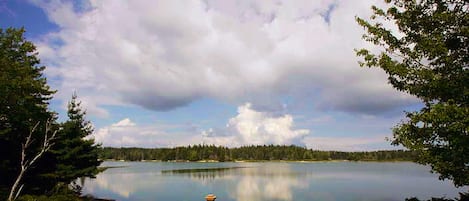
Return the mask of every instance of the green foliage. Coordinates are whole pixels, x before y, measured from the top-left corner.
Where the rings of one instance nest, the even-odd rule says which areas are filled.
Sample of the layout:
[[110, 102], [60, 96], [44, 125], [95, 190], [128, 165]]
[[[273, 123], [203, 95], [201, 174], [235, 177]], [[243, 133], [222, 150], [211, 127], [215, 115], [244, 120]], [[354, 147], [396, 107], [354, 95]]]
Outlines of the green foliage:
[[69, 184], [78, 178], [85, 177], [95, 177], [99, 172], [97, 167], [100, 165], [101, 161], [98, 160], [98, 152], [100, 149], [100, 145], [94, 143], [94, 139], [88, 137], [94, 132], [91, 123], [85, 119], [86, 112], [81, 109], [81, 102], [77, 101], [77, 96], [74, 94], [68, 105], [68, 114], [69, 120], [61, 124], [61, 129], [58, 134], [58, 139], [52, 151], [52, 152], [56, 158], [56, 169], [53, 174], [53, 175], [57, 181]]
[[[379, 54], [366, 49], [357, 50], [357, 54], [365, 59], [359, 65], [370, 67], [379, 67], [387, 73], [389, 83], [398, 90], [414, 95], [423, 101], [425, 105], [420, 111], [407, 113], [407, 119], [393, 129], [394, 138], [393, 145], [403, 145], [419, 154], [418, 162], [431, 165], [432, 170], [440, 174], [440, 179], [451, 179], [456, 186], [469, 185], [469, 94], [469, 64], [469, 2], [465, 0], [453, 0], [449, 1], [433, 0], [414, 1], [398, 0], [387, 0], [389, 8], [383, 9], [372, 6], [374, 13], [369, 21], [357, 17], [357, 22], [368, 32], [362, 38], [382, 48]], [[393, 22], [396, 26], [394, 30], [382, 24], [386, 21]]]
[[371, 161], [411, 161], [415, 159], [414, 152], [400, 150], [384, 151], [358, 152], [319, 151], [291, 145], [291, 146], [278, 145], [246, 146], [235, 148], [229, 148], [211, 145], [195, 145], [193, 146], [170, 148], [156, 148], [152, 149], [138, 148], [113, 148], [109, 147], [103, 148], [100, 152], [100, 158], [104, 159], [137, 161], [144, 160], [179, 161], [189, 161], [210, 160], [223, 161], [246, 160], [285, 160], [296, 161], [300, 160], [311, 161], [338, 160]]
[[[41, 74], [46, 67], [40, 66], [35, 46], [24, 38], [24, 29], [19, 29], [9, 28], [5, 30], [0, 28], [0, 135], [0, 166], [0, 186], [7, 186], [11, 185], [18, 174], [21, 154], [21, 145], [29, 134], [30, 129], [39, 122], [41, 126], [33, 134], [33, 138], [38, 139], [44, 139], [44, 124], [49, 120], [54, 120], [55, 113], [48, 111], [48, 101], [55, 92], [50, 89], [46, 82], [46, 78]], [[31, 145], [27, 156], [33, 156], [29, 153], [36, 153], [40, 146], [41, 140], [35, 140]], [[33, 174], [29, 174], [30, 179], [36, 176]]]
[[[459, 198], [450, 199], [448, 198], [443, 197], [441, 198], [434, 197], [427, 201], [468, 201], [469, 199], [469, 193], [459, 193]], [[405, 199], [405, 201], [421, 201], [418, 198], [414, 197], [410, 198]]]
[[17, 199], [19, 201], [82, 201], [80, 198], [73, 194], [64, 194], [66, 195], [60, 194], [55, 194], [50, 196], [42, 195], [26, 195], [22, 196]]
[[[74, 95], [71, 100], [68, 112], [69, 120], [61, 124], [56, 122], [56, 114], [48, 109], [48, 103], [55, 91], [51, 90], [43, 73], [45, 67], [40, 65], [35, 46], [24, 38], [24, 29], [9, 28], [5, 30], [0, 29], [0, 167], [0, 200], [6, 199], [6, 195], [10, 190], [17, 177], [20, 185], [24, 184], [21, 193], [32, 194], [21, 199], [26, 200], [75, 200], [76, 196], [57, 192], [53, 189], [61, 186], [68, 190], [73, 181], [80, 177], [94, 177], [98, 172], [97, 166], [99, 166], [98, 153], [100, 146], [95, 144], [93, 139], [86, 139], [92, 132], [91, 124], [84, 119], [85, 113]], [[24, 143], [32, 130], [31, 143], [25, 153], [25, 161], [30, 161], [38, 153], [45, 136], [45, 125], [49, 125], [49, 132], [57, 132], [57, 139], [51, 142], [53, 145], [50, 151], [45, 153], [25, 172], [23, 177], [19, 177], [22, 149]], [[37, 129], [31, 129], [35, 125], [40, 125]], [[33, 196], [35, 195], [51, 195], [49, 196]]]
[[53, 193], [42, 195], [25, 195], [21, 196], [16, 200], [21, 201], [82, 201], [85, 199], [81, 199], [76, 193], [65, 186], [60, 186], [55, 189]]
[[401, 144], [412, 150], [418, 150], [420, 154], [418, 161], [422, 163], [431, 165], [433, 171], [440, 173], [440, 179], [448, 178], [453, 180], [458, 185], [469, 185], [469, 169], [468, 165], [469, 161], [468, 157], [469, 151], [469, 139], [467, 133], [469, 122], [469, 107], [459, 107], [454, 104], [449, 104], [441, 103], [426, 107], [419, 112], [409, 113], [406, 116], [411, 120], [398, 126], [394, 130], [395, 139], [394, 144]]

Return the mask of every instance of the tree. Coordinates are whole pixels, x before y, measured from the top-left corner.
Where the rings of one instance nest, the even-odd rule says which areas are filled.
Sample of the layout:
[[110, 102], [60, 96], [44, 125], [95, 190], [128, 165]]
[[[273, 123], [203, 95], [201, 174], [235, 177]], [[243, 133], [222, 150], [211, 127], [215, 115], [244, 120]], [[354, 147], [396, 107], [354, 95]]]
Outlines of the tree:
[[[46, 67], [40, 65], [35, 46], [24, 38], [24, 29], [9, 28], [5, 30], [0, 29], [0, 171], [0, 199], [14, 200], [21, 192], [27, 194], [53, 194], [53, 189], [69, 192], [69, 184], [81, 177], [93, 177], [99, 172], [97, 167], [101, 163], [98, 159], [98, 152], [101, 146], [95, 144], [93, 139], [88, 138], [93, 130], [89, 121], [84, 120], [85, 113], [74, 95], [70, 103], [68, 112], [69, 120], [61, 124], [56, 122], [56, 113], [48, 110], [49, 101], [55, 92], [47, 85], [47, 81], [42, 73]], [[9, 199], [5, 193], [10, 190]]]
[[[46, 79], [42, 74], [45, 67], [40, 65], [35, 46], [24, 38], [24, 29], [7, 28], [9, 29], [0, 29], [0, 154], [0, 190], [10, 187], [15, 181], [21, 169], [22, 145], [30, 134], [32, 138], [26, 153], [28, 155], [40, 152], [42, 140], [45, 136], [45, 122], [51, 121], [55, 121], [55, 114], [48, 110], [48, 102], [52, 97], [55, 92], [46, 84]], [[33, 128], [38, 121], [42, 123], [31, 134], [29, 128]], [[28, 176], [33, 177], [31, 170]], [[56, 129], [53, 124], [51, 129]]]
[[61, 124], [61, 129], [58, 133], [57, 138], [58, 138], [57, 142], [53, 148], [52, 151], [56, 158], [56, 165], [55, 176], [58, 182], [68, 185], [74, 182], [77, 178], [88, 177], [95, 177], [99, 172], [97, 167], [102, 163], [98, 158], [98, 153], [102, 147], [98, 144], [95, 144], [94, 139], [89, 137], [93, 133], [93, 128], [90, 122], [85, 119], [86, 112], [82, 110], [80, 101], [77, 101], [77, 95], [74, 93], [71, 100], [68, 104], [68, 116], [69, 120]]
[[40, 123], [41, 122], [37, 122], [35, 126], [31, 129], [29, 134], [25, 141], [22, 145], [21, 152], [20, 171], [17, 176], [14, 183], [11, 188], [8, 200], [9, 201], [15, 200], [19, 195], [24, 185], [20, 185], [20, 183], [27, 170], [45, 153], [51, 148], [54, 142], [57, 130], [54, 131], [49, 135], [51, 128], [50, 122], [46, 122], [45, 133], [44, 139], [40, 148], [39, 152], [34, 154], [32, 158], [27, 155], [28, 150], [32, 142], [32, 135], [36, 130]]
[[[399, 0], [385, 0], [389, 7], [385, 9], [372, 6], [374, 13], [369, 21], [356, 17], [357, 22], [367, 31], [363, 38], [381, 48], [381, 53], [376, 53], [366, 49], [357, 50], [357, 55], [362, 56], [364, 60], [359, 64], [362, 66], [382, 68], [387, 74], [389, 83], [396, 89], [413, 95], [422, 100], [424, 107], [418, 111], [406, 113], [407, 118], [393, 129], [394, 138], [391, 144], [404, 146], [418, 153], [418, 163], [429, 164], [433, 171], [440, 174], [440, 179], [451, 179], [456, 186], [469, 185], [469, 88], [469, 74], [468, 70], [469, 54], [469, 2], [465, 0], [423, 0], [419, 1]], [[394, 29], [384, 26], [382, 22], [392, 22], [396, 25]]]

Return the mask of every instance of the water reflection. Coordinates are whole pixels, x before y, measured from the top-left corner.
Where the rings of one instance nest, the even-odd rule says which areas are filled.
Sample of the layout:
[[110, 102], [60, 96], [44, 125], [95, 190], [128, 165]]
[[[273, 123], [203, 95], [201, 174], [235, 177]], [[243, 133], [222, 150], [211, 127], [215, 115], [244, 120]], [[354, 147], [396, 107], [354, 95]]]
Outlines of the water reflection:
[[311, 164], [289, 163], [247, 163], [243, 164], [229, 163], [210, 164], [190, 163], [126, 163], [127, 167], [109, 169], [98, 175], [96, 179], [86, 180], [83, 190], [84, 194], [92, 194], [99, 197], [108, 198], [125, 201], [130, 200], [201, 200], [207, 193], [215, 193], [220, 201], [259, 201], [326, 200], [402, 200], [407, 197], [416, 196], [427, 200], [430, 196], [439, 197], [445, 196], [451, 198], [457, 195], [458, 190], [451, 186], [449, 182], [438, 181], [437, 176], [429, 174], [427, 168], [410, 163], [319, 163]]
[[174, 174], [193, 173], [200, 173], [209, 172], [207, 173], [216, 172], [224, 172], [230, 170], [242, 168], [247, 168], [245, 167], [221, 167], [219, 168], [198, 168], [180, 169], [162, 170], [161, 172], [164, 174]]
[[155, 174], [149, 173], [131, 173], [109, 174], [103, 173], [98, 175], [95, 179], [90, 179], [86, 180], [83, 191], [93, 195], [102, 193], [108, 191], [112, 192], [110, 196], [114, 198], [116, 197], [111, 195], [115, 194], [122, 198], [128, 198], [139, 189], [150, 187], [155, 187], [160, 185], [157, 180], [148, 179], [155, 176]]
[[[308, 186], [304, 179], [309, 176], [311, 176], [311, 173], [293, 171], [288, 163], [272, 165], [268, 163], [250, 167], [229, 167], [221, 168], [199, 169], [187, 169], [163, 171], [163, 174], [168, 174], [188, 177], [193, 180], [197, 181], [204, 185], [206, 185], [214, 180], [229, 180], [234, 184], [235, 188], [228, 193], [232, 199], [241, 201], [250, 200], [264, 201], [265, 200], [275, 200], [288, 201], [293, 200], [293, 196], [292, 189], [297, 188], [307, 188]], [[302, 182], [298, 179], [303, 178]]]
[[192, 180], [198, 181], [204, 183], [202, 184], [207, 184], [212, 181], [216, 179], [228, 179], [232, 177], [230, 175], [236, 174], [237, 170], [240, 169], [249, 168], [253, 168], [251, 167], [223, 167], [221, 168], [203, 168], [185, 169], [181, 169], [165, 170], [161, 171], [162, 174], [166, 176], [177, 176], [188, 177]]
[[303, 180], [299, 181], [300, 176], [308, 176], [308, 174], [304, 174], [292, 171], [289, 165], [285, 164], [280, 165], [269, 168], [263, 167], [252, 169], [244, 169], [241, 177], [237, 185], [235, 193], [231, 193], [230, 195], [233, 199], [241, 201], [250, 200], [257, 200], [261, 201], [268, 200], [274, 200], [289, 201], [293, 200], [293, 189], [298, 188], [307, 188], [308, 184]]

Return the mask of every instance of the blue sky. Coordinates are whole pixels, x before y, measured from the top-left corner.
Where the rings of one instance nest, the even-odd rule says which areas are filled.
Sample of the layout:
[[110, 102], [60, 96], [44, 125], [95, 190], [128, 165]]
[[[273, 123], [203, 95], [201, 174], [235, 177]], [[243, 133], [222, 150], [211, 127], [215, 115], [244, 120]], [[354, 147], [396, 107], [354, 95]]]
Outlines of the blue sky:
[[46, 73], [49, 85], [58, 90], [50, 106], [64, 118], [66, 104], [75, 90], [95, 127], [94, 138], [105, 146], [168, 147], [201, 143], [234, 146], [254, 144], [295, 144], [313, 149], [354, 151], [361, 150], [394, 149], [385, 138], [392, 136], [390, 129], [404, 117], [403, 110], [412, 111], [419, 107], [419, 101], [411, 96], [395, 91], [387, 82], [386, 75], [378, 69], [359, 68], [353, 49], [365, 47], [375, 51], [381, 50], [361, 40], [363, 30], [354, 21], [354, 16], [369, 17], [371, 4], [383, 5], [381, 1], [350, 1], [342, 0], [302, 1], [170, 1], [32, 1], [20, 0], [16, 1], [0, 1], [0, 28], [25, 26], [26, 38], [36, 44], [42, 63], [47, 66]]

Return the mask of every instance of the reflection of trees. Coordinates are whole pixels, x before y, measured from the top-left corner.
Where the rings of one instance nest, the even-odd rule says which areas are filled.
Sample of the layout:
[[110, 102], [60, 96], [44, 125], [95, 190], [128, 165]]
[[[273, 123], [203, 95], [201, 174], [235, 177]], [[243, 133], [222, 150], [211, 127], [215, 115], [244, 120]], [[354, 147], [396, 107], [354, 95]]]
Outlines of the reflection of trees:
[[[95, 194], [103, 190], [112, 192], [120, 196], [119, 200], [127, 200], [135, 198], [135, 193], [148, 192], [155, 192], [155, 189], [165, 188], [168, 182], [190, 182], [189, 180], [196, 181], [196, 185], [205, 190], [227, 191], [230, 199], [242, 201], [248, 200], [263, 201], [272, 200], [289, 201], [293, 200], [295, 189], [303, 189], [308, 187], [305, 177], [312, 176], [304, 171], [292, 169], [290, 164], [286, 163], [277, 163], [273, 164], [269, 163], [260, 163], [254, 166], [247, 163], [245, 167], [239, 167], [199, 169], [193, 169], [171, 170], [161, 172], [135, 172], [129, 173], [125, 168], [112, 170], [98, 175], [96, 179], [92, 180], [86, 180], [84, 187], [84, 192]], [[176, 179], [182, 177], [182, 180]]]
[[178, 170], [162, 171], [163, 175], [168, 175], [181, 176], [188, 177], [197, 181], [201, 181], [205, 183], [216, 179], [225, 178], [230, 175], [237, 174], [239, 169], [250, 168], [248, 167], [226, 167], [222, 168], [218, 168], [196, 169], [184, 169]]
[[[327, 200], [364, 200], [403, 199], [407, 196], [416, 196], [421, 197], [446, 195], [450, 197], [457, 195], [458, 189], [452, 189], [449, 183], [435, 183], [436, 177], [428, 173], [426, 168], [409, 163], [320, 163], [313, 165], [294, 163], [250, 163], [228, 164], [172, 164], [168, 163], [141, 165], [144, 163], [135, 163], [135, 167], [111, 168], [98, 175], [96, 179], [91, 180], [87, 179], [84, 186], [83, 192], [119, 200], [154, 200], [168, 198], [175, 198], [172, 200], [199, 200], [204, 193], [216, 193], [220, 200], [255, 201]], [[196, 167], [196, 169], [186, 169], [172, 170], [180, 167], [187, 168]], [[133, 165], [117, 163], [112, 163], [121, 166]], [[242, 166], [246, 168], [233, 168], [233, 166]], [[168, 171], [168, 173], [163, 173], [159, 171]]]
[[192, 179], [194, 179], [204, 181], [209, 181], [224, 177], [232, 173], [229, 173], [233, 171], [234, 170], [227, 170], [227, 171], [209, 172], [204, 172], [190, 173], [186, 176], [188, 176]]
[[187, 170], [180, 171], [180, 170], [166, 172], [163, 174], [178, 176], [184, 176], [197, 181], [205, 185], [205, 184], [222, 179], [229, 179], [230, 182], [234, 182], [233, 188], [228, 190], [229, 194], [233, 199], [241, 201], [250, 200], [262, 201], [267, 200], [277, 200], [288, 201], [293, 200], [293, 195], [292, 190], [295, 188], [306, 188], [308, 184], [298, 179], [311, 176], [310, 174], [303, 171], [295, 171], [291, 169], [289, 164], [276, 164], [274, 165], [267, 163], [255, 167], [235, 168], [205, 169], [203, 172], [201, 169]]

